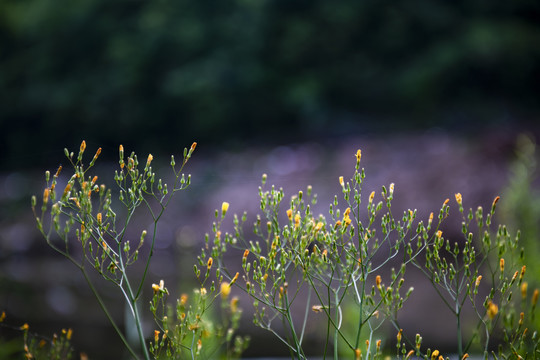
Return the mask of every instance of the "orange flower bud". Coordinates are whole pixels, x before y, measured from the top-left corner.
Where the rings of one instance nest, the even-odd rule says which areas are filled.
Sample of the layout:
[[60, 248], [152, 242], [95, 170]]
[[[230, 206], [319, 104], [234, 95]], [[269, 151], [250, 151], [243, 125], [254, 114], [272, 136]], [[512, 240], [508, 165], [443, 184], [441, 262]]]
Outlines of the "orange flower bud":
[[497, 203], [500, 199], [500, 196], [496, 196], [494, 200], [493, 201], [492, 205], [492, 209], [494, 209]]
[[232, 286], [237, 280], [239, 276], [239, 272], [236, 272], [236, 273], [232, 280], [231, 281], [230, 286]]
[[527, 282], [523, 282], [521, 285], [520, 289], [521, 291], [522, 298], [525, 299], [527, 295], [528, 284]]
[[50, 190], [49, 188], [45, 188], [43, 196], [43, 203], [45, 206], [48, 202], [49, 198]]
[[479, 275], [476, 280], [475, 283], [475, 287], [478, 287], [481, 281], [482, 277], [482, 275]]

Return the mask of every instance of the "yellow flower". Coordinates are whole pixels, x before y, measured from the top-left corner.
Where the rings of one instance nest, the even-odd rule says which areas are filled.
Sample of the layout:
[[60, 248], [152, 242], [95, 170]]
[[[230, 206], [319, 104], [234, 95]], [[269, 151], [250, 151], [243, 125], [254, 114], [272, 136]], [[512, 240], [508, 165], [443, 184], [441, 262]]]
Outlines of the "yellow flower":
[[222, 205], [222, 217], [224, 217], [227, 212], [229, 207], [229, 203], [227, 202], [223, 202]]
[[500, 261], [500, 271], [503, 272], [504, 272], [504, 268], [505, 262], [504, 258], [501, 258]]
[[398, 343], [400, 343], [402, 338], [402, 334], [403, 330], [401, 328], [398, 332], [398, 333], [396, 337]]
[[462, 204], [462, 197], [461, 193], [456, 193], [455, 196], [456, 202], [459, 203], [457, 204], [461, 206]]
[[438, 350], [434, 350], [431, 355], [431, 359], [435, 359], [438, 358], [439, 354], [439, 351]]
[[207, 265], [207, 269], [210, 270], [212, 266], [213, 262], [213, 258], [211, 256], [208, 260]]
[[86, 147], [86, 142], [83, 140], [80, 146], [80, 152], [83, 153], [85, 151]]
[[375, 195], [375, 191], [372, 191], [369, 196], [369, 203], [370, 205], [373, 201]]
[[146, 165], [147, 167], [150, 166], [151, 162], [152, 162], [153, 158], [152, 154], [149, 154], [148, 156]]
[[438, 230], [436, 234], [436, 236], [439, 240], [442, 236], [442, 231], [440, 230]]
[[476, 280], [475, 283], [475, 287], [478, 287], [482, 278], [482, 275], [479, 275]]
[[378, 275], [376, 277], [376, 284], [377, 288], [379, 288], [380, 290], [381, 286], [381, 277], [382, 276]]
[[536, 306], [536, 304], [538, 300], [539, 294], [539, 290], [537, 289], [535, 289], [533, 293], [532, 301], [532, 305], [535, 306]]
[[351, 210], [350, 208], [347, 208], [344, 213], [343, 224], [344, 222], [345, 226], [349, 226], [352, 221], [351, 220], [349, 215]]
[[299, 214], [296, 214], [294, 219], [295, 223], [295, 228], [299, 227], [301, 218]]
[[498, 306], [491, 301], [489, 301], [487, 307], [487, 314], [488, 316], [491, 320], [495, 318], [495, 317], [498, 313]]
[[152, 284], [152, 288], [155, 294], [160, 291], [163, 292], [165, 291], [164, 286], [164, 280], [160, 280], [159, 286], [158, 284]]
[[186, 294], [182, 294], [179, 300], [180, 305], [183, 306], [187, 303], [188, 297], [188, 295]]
[[238, 297], [233, 297], [231, 300], [230, 305], [231, 311], [232, 313], [236, 313], [238, 309], [238, 304], [239, 300]]
[[292, 220], [292, 209], [288, 209], [286, 213], [287, 213], [287, 216], [289, 220]]
[[230, 283], [226, 282], [222, 282], [220, 286], [221, 294], [222, 299], [226, 299], [230, 293], [231, 292], [231, 288]]
[[355, 354], [355, 360], [360, 360], [361, 358], [361, 350], [357, 348], [357, 349], [354, 350]]

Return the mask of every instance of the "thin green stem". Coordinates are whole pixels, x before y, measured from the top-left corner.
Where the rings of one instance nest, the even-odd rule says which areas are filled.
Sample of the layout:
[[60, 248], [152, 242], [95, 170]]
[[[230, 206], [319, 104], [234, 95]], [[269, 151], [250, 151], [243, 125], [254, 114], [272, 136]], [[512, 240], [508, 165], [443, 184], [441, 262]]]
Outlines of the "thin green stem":
[[109, 312], [105, 304], [91, 280], [83, 267], [79, 265], [79, 269], [80, 269], [86, 281], [104, 313], [123, 343], [126, 348], [131, 355], [134, 359], [138, 359], [138, 356], [129, 343], [119, 328]]

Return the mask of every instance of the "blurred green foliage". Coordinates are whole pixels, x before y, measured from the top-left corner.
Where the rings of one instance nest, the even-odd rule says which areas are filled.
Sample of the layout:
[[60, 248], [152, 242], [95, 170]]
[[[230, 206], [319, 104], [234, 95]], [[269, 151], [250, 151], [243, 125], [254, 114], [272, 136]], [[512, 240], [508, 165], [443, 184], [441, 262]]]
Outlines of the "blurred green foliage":
[[0, 122], [4, 130], [0, 136], [0, 152], [20, 155], [11, 159], [2, 158], [3, 165], [24, 166], [24, 153], [38, 144], [66, 144], [67, 139], [75, 145], [83, 138], [106, 145], [137, 143], [141, 151], [158, 148], [168, 152], [193, 139], [206, 143], [235, 145], [238, 141], [269, 139], [284, 141], [309, 136], [347, 134], [351, 131], [426, 126], [442, 123], [450, 127], [477, 122], [489, 125], [509, 116], [526, 119], [540, 114], [536, 91], [540, 74], [540, 3], [535, 0], [506, 1], [480, 0], [437, 1], [429, 0], [392, 1], [382, 0], [272, 0], [197, 1], [193, 0], [77, 0], [0, 0]]
[[502, 214], [503, 220], [511, 226], [513, 231], [519, 230], [521, 234], [520, 240], [525, 252], [525, 263], [527, 266], [527, 271], [535, 287], [540, 285], [540, 264], [538, 261], [538, 255], [540, 255], [540, 192], [538, 188], [539, 176], [537, 167], [538, 159], [540, 154], [537, 150], [537, 146], [534, 138], [527, 134], [523, 134], [518, 137], [516, 145], [516, 157], [511, 167], [511, 175], [508, 185], [504, 190], [502, 195]]

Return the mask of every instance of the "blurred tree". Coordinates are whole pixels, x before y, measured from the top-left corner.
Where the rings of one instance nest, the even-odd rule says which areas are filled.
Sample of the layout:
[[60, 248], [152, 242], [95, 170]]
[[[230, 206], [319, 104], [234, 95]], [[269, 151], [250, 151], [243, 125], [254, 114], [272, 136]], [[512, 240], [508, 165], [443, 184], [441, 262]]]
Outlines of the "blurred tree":
[[139, 151], [153, 150], [174, 151], [194, 139], [204, 143], [233, 145], [241, 141], [282, 141], [320, 135], [341, 134], [356, 130], [431, 126], [443, 122], [450, 126], [457, 120], [492, 124], [506, 117], [533, 118], [540, 114], [537, 98], [537, 80], [540, 76], [540, 4], [533, 0], [510, 2], [480, 0], [447, 2], [420, 0], [401, 2], [390, 1], [256, 0], [234, 0], [230, 2], [181, 0], [120, 0], [112, 2], [104, 0], [1, 0], [0, 5], [0, 72], [1, 120], [0, 151], [12, 155], [1, 159], [4, 166], [25, 166], [29, 151], [39, 145], [41, 154], [55, 147], [79, 143], [82, 137], [105, 145], [137, 143]]

